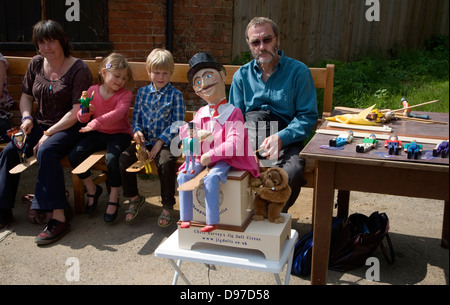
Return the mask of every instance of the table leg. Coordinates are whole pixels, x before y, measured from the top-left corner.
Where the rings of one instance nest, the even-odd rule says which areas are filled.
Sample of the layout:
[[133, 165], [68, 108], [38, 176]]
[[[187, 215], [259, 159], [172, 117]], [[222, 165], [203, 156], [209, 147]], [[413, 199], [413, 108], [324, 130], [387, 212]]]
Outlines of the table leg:
[[295, 248], [295, 245], [290, 252], [289, 256], [288, 257], [287, 267], [286, 271], [285, 280], [285, 285], [289, 285], [290, 279], [290, 275], [293, 261], [293, 257]]
[[169, 259], [169, 262], [172, 266], [175, 271], [174, 277], [172, 285], [176, 285], [178, 278], [179, 275], [187, 285], [192, 285], [183, 273], [180, 268], [181, 264], [182, 261], [180, 259], [176, 264], [173, 259]]
[[332, 218], [334, 198], [334, 183], [335, 163], [323, 161], [319, 161], [317, 164], [316, 173], [316, 186], [314, 190], [315, 194], [314, 214], [313, 239], [312, 264], [311, 273], [311, 284], [327, 284], [328, 266], [331, 235]]
[[337, 217], [342, 218], [347, 218], [348, 216], [349, 211], [349, 207], [350, 191], [344, 190], [338, 190], [337, 199], [337, 204], [338, 210]]
[[447, 199], [444, 203], [444, 209], [443, 226], [442, 233], [441, 246], [448, 249], [449, 247], [449, 202]]
[[274, 273], [274, 275], [277, 285], [282, 285], [281, 280], [279, 274]]

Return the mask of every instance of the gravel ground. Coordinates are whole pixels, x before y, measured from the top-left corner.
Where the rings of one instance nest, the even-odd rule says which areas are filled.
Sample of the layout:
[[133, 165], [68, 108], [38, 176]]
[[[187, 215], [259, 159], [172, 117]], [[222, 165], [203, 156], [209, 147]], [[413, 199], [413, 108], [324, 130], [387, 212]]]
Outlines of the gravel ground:
[[[97, 211], [92, 215], [77, 215], [71, 222], [71, 232], [57, 243], [47, 246], [37, 246], [34, 242], [34, 237], [42, 231], [42, 226], [28, 223], [26, 205], [20, 202], [20, 196], [33, 192], [37, 168], [31, 168], [22, 174], [21, 182], [14, 210], [15, 221], [8, 227], [0, 230], [0, 285], [16, 284], [23, 285], [33, 284], [94, 285], [136, 284], [165, 285], [172, 284], [173, 271], [166, 260], [154, 256], [154, 249], [177, 229], [175, 223], [165, 229], [157, 227], [157, 219], [161, 210], [158, 180], [139, 180], [140, 189], [147, 200], [138, 217], [131, 224], [124, 221], [126, 206], [122, 205], [118, 219], [112, 224], [107, 224], [102, 220], [107, 196], [105, 191], [102, 196]], [[396, 261], [392, 266], [388, 264], [378, 249], [374, 254], [380, 259], [380, 281], [368, 281], [365, 275], [368, 267], [364, 267], [344, 273], [329, 271], [328, 284], [339, 285], [449, 285], [449, 250], [440, 247], [444, 203], [440, 201], [353, 192], [350, 199], [350, 213], [357, 212], [369, 215], [374, 211], [386, 212], [390, 220], [390, 235], [395, 249]], [[182, 268], [193, 284], [238, 285], [272, 285], [276, 282], [271, 274], [218, 266], [214, 269], [208, 269], [205, 265], [185, 262]], [[303, 189], [299, 198], [293, 208], [289, 211], [292, 215], [292, 228], [298, 231], [300, 237], [311, 230], [312, 189]], [[310, 278], [291, 276], [290, 285], [310, 284]], [[67, 170], [66, 175], [67, 188], [72, 192], [70, 174]], [[77, 263], [79, 267], [79, 274], [71, 272]], [[175, 219], [179, 216], [177, 204], [175, 210]], [[184, 284], [180, 278], [179, 284]]]

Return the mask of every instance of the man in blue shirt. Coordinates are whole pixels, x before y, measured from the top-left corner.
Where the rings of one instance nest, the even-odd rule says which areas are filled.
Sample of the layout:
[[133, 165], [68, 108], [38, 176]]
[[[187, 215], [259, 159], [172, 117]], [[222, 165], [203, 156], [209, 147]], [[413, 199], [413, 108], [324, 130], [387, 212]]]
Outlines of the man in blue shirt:
[[277, 166], [282, 168], [288, 173], [292, 194], [282, 210], [286, 212], [295, 202], [300, 192], [301, 187], [306, 183], [302, 175], [304, 166], [304, 160], [300, 159], [299, 154], [303, 147], [303, 141], [308, 138], [318, 118], [316, 91], [312, 76], [308, 67], [302, 63], [286, 56], [283, 51], [279, 50], [280, 40], [278, 26], [269, 18], [257, 17], [250, 21], [247, 27], [246, 38], [254, 60], [243, 66], [235, 73], [230, 91], [230, 102], [241, 109], [244, 114], [254, 150], [262, 149], [259, 155], [263, 166]]

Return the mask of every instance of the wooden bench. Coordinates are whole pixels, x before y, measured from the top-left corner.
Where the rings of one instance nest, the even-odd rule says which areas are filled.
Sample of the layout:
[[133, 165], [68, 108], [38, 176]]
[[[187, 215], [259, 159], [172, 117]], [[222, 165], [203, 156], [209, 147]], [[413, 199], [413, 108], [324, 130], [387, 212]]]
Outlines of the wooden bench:
[[[328, 117], [332, 110], [332, 105], [334, 81], [334, 64], [328, 64], [326, 68], [310, 68], [316, 89], [324, 89], [322, 107], [323, 111], [322, 118], [320, 118], [316, 127], [320, 125], [324, 117]], [[7, 71], [8, 77], [13, 76], [24, 76], [31, 57], [22, 57], [4, 56], [9, 63], [9, 67]], [[84, 213], [84, 194], [85, 190], [82, 182], [77, 175], [72, 175], [75, 214]], [[189, 69], [189, 64], [181, 64], [177, 63], [171, 79], [172, 83], [189, 83], [186, 76]], [[149, 82], [145, 62], [129, 62], [132, 68], [135, 81], [140, 81]], [[306, 187], [315, 187], [315, 163], [307, 163], [304, 173], [304, 176], [307, 181]], [[87, 64], [93, 76], [93, 81], [96, 82], [99, 69], [101, 62], [100, 58], [95, 60], [84, 60]], [[226, 73], [226, 84], [230, 86], [234, 74], [241, 66], [225, 65]], [[92, 165], [91, 169], [100, 171], [105, 174], [108, 172], [104, 158]], [[15, 101], [14, 112], [15, 115], [12, 120], [14, 126], [19, 126], [21, 118], [19, 108], [19, 101]], [[194, 111], [186, 111], [185, 121], [188, 122], [192, 119], [195, 113]], [[65, 157], [61, 162], [64, 167], [71, 168], [70, 164]], [[154, 164], [152, 161], [152, 169], [153, 173], [158, 173]], [[129, 111], [129, 117], [131, 121], [133, 108], [131, 107]], [[5, 144], [0, 144], [0, 151], [4, 148]], [[183, 162], [184, 158], [178, 161]]]

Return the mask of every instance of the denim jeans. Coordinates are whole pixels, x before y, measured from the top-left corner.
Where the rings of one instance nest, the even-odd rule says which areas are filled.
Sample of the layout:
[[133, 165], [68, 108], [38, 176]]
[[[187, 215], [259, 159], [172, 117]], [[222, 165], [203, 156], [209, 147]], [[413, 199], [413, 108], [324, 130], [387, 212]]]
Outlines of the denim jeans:
[[[93, 153], [101, 150], [106, 149], [105, 162], [108, 169], [108, 182], [111, 187], [119, 187], [122, 185], [119, 164], [119, 159], [121, 154], [129, 145], [132, 139], [131, 135], [122, 133], [114, 134], [108, 134], [95, 131], [91, 131], [84, 136], [71, 151], [69, 154], [69, 160], [74, 169]], [[91, 174], [90, 170], [85, 173], [78, 175], [80, 179], [87, 179]]]
[[[75, 126], [55, 134], [48, 138], [39, 148], [37, 154], [37, 159], [39, 167], [35, 190], [35, 196], [31, 208], [48, 210], [59, 209], [64, 209], [66, 205], [66, 201], [64, 172], [62, 167], [60, 161], [72, 148], [76, 144], [80, 137], [79, 129], [81, 125], [77, 123]], [[0, 155], [0, 208], [13, 208], [16, 195], [20, 179], [20, 174], [10, 174], [8, 171], [20, 163], [19, 153], [11, 141], [5, 148]], [[42, 136], [43, 132], [47, 127], [36, 124], [26, 139], [25, 152], [27, 158], [33, 154], [33, 148]]]

